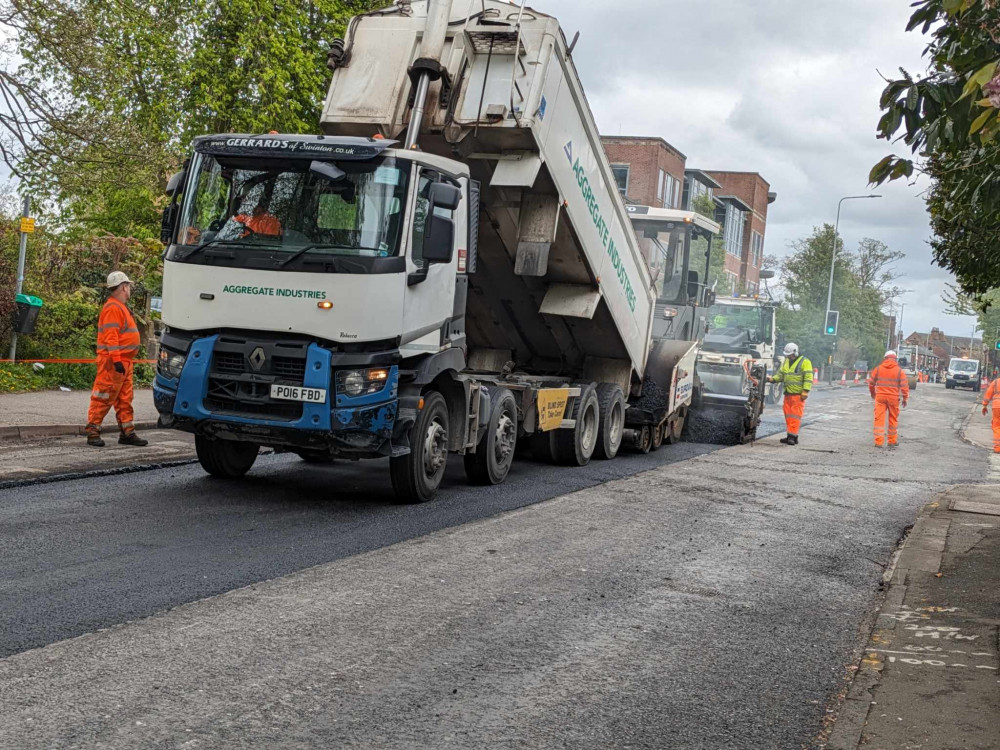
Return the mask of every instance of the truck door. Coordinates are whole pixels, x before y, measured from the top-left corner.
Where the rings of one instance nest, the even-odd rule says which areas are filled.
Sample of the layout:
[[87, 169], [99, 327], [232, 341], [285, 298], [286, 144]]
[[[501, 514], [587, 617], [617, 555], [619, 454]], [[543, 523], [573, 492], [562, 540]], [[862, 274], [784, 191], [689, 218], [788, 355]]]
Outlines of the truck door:
[[[454, 253], [450, 263], [427, 263], [423, 256], [423, 244], [430, 203], [428, 197], [430, 186], [437, 181], [458, 185], [455, 180], [435, 170], [417, 166], [418, 175], [414, 182], [413, 217], [407, 262], [408, 283], [404, 305], [403, 334], [400, 346], [401, 356], [408, 357], [440, 351], [447, 326], [453, 315], [458, 254]], [[455, 237], [463, 237], [466, 230], [465, 222], [457, 220], [462, 216], [462, 207], [453, 212], [439, 207], [434, 210], [440, 215], [450, 217], [455, 223]]]

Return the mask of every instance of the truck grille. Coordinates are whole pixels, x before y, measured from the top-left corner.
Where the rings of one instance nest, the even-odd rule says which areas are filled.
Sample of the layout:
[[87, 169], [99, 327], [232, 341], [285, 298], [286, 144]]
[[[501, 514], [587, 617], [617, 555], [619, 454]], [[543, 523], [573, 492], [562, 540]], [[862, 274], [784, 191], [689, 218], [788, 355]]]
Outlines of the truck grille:
[[204, 407], [214, 413], [288, 421], [301, 419], [304, 404], [270, 399], [270, 388], [273, 383], [302, 385], [306, 369], [307, 343], [254, 339], [232, 336], [220, 336], [214, 349]]

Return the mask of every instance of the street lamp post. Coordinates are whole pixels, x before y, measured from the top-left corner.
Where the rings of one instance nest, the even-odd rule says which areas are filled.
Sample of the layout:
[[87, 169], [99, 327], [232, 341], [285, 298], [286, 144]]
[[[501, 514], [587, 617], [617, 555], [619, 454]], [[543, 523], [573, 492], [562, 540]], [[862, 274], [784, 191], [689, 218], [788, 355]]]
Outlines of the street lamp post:
[[[857, 199], [879, 198], [883, 196], [876, 194], [866, 195], [844, 196], [838, 201], [838, 205], [831, 257], [831, 266], [828, 289], [828, 296], [824, 321], [828, 320], [831, 309], [835, 263], [839, 233], [839, 222], [842, 204], [846, 200]], [[832, 367], [830, 367], [830, 382], [832, 382]]]

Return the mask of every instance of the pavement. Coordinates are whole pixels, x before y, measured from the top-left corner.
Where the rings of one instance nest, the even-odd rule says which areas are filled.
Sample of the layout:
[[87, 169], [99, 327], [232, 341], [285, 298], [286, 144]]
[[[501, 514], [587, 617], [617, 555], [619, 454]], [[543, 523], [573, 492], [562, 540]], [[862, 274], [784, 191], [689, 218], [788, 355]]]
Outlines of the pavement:
[[[75, 391], [48, 390], [26, 393], [0, 394], [0, 442], [7, 440], [33, 440], [50, 437], [83, 434], [90, 398], [90, 391], [79, 390]], [[158, 417], [153, 401], [151, 389], [136, 389], [133, 403], [136, 424], [138, 429], [150, 429], [154, 427]], [[105, 429], [116, 430], [113, 410], [104, 423]]]
[[977, 403], [960, 425], [961, 438], [983, 450], [990, 463], [985, 483], [955, 484], [925, 505], [886, 574], [887, 591], [868, 642], [829, 737], [828, 750], [888, 750], [916, 748], [990, 750], [1000, 747], [1000, 542], [1000, 455], [992, 455], [992, 432]]
[[[988, 455], [958, 436], [971, 401], [940, 388], [921, 389], [904, 415], [900, 449], [873, 449], [868, 394], [853, 388], [815, 396], [799, 448], [781, 447], [775, 434], [752, 445], [723, 448], [685, 444], [576, 469], [517, 461], [507, 485], [469, 489], [451, 469], [441, 499], [421, 506], [393, 506], [387, 479], [375, 463], [306, 466], [288, 456], [262, 457], [245, 481], [216, 483], [193, 466], [0, 490], [0, 547], [12, 552], [0, 568], [0, 611], [5, 613], [0, 669], [0, 746], [21, 748], [270, 747], [419, 748], [822, 748], [842, 706], [879, 622], [886, 568], [929, 606], [957, 606], [975, 625], [935, 624], [985, 639], [989, 626], [973, 592], [960, 602], [922, 593], [910, 583], [920, 563], [898, 553], [898, 540], [924, 509], [954, 487], [993, 484]], [[972, 737], [973, 723], [938, 713], [954, 737]], [[970, 554], [945, 544], [941, 579]], [[985, 557], [974, 592], [996, 578]], [[924, 718], [913, 712], [892, 717], [901, 725]]]

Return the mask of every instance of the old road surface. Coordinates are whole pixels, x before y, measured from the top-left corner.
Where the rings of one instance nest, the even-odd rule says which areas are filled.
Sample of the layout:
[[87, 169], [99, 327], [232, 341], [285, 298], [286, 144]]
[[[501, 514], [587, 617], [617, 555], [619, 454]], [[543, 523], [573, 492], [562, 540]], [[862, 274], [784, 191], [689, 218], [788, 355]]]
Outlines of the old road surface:
[[491, 489], [466, 488], [457, 465], [439, 501], [405, 508], [390, 503], [387, 477], [373, 465], [309, 466], [287, 456], [265, 457], [244, 481], [211, 481], [196, 465], [0, 490], [0, 747], [7, 748], [783, 748], [813, 747], [868, 633], [884, 568], [921, 505], [950, 483], [982, 481], [988, 458], [956, 434], [974, 396], [922, 384], [903, 415], [901, 448], [878, 452], [871, 446], [870, 403], [865, 388], [814, 393], [799, 448], [781, 446], [775, 433], [751, 446], [724, 448], [687, 444], [571, 470], [520, 461], [507, 484]]

